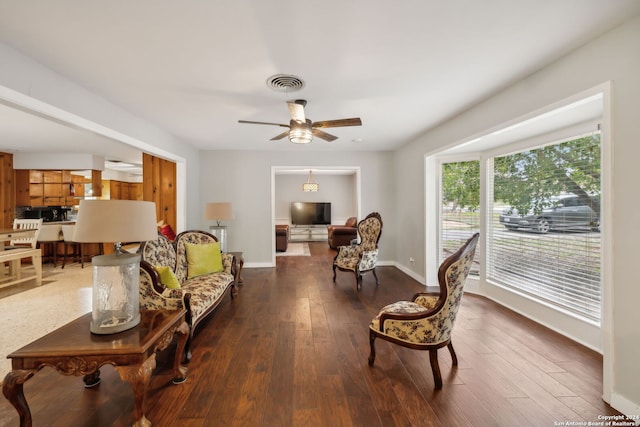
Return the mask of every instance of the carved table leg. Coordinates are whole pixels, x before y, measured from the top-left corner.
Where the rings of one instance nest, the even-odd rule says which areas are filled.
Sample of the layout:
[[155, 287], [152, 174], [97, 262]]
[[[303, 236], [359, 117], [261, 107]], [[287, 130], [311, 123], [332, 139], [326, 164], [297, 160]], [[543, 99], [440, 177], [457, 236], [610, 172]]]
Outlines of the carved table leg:
[[186, 344], [189, 337], [190, 329], [187, 323], [183, 321], [181, 325], [177, 329], [178, 337], [176, 353], [174, 359], [173, 369], [174, 371], [174, 377], [172, 381], [175, 385], [186, 381], [187, 368], [182, 365], [182, 361]]
[[5, 376], [3, 384], [3, 394], [16, 409], [18, 412], [20, 419], [20, 427], [32, 427], [32, 420], [30, 411], [23, 392], [23, 384], [35, 374], [36, 370], [13, 370]]
[[95, 373], [85, 375], [83, 378], [84, 384], [85, 384], [85, 388], [89, 388], [93, 387], [97, 385], [101, 382], [100, 374], [100, 370], [99, 369], [94, 372]]
[[244, 261], [243, 257], [240, 257], [239, 262], [237, 283], [241, 284], [243, 283], [243, 279], [241, 275], [242, 274], [242, 270], [244, 265]]
[[144, 403], [146, 391], [153, 370], [156, 366], [156, 356], [154, 352], [141, 366], [116, 366], [115, 369], [119, 374], [121, 379], [130, 383], [133, 389], [135, 406], [134, 411], [135, 420], [134, 427], [147, 427], [151, 426], [151, 422], [144, 416]]

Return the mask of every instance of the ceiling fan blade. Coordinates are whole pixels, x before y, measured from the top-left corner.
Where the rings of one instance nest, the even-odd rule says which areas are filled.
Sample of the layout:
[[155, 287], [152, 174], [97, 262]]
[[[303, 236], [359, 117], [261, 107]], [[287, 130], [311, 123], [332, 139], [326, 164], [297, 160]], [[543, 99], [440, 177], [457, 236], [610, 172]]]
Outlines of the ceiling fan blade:
[[296, 100], [294, 101], [287, 101], [288, 106], [292, 120], [302, 123], [306, 121], [304, 110], [304, 106], [306, 105], [306, 101], [302, 100]]
[[287, 136], [289, 135], [289, 131], [286, 131], [270, 139], [273, 140], [278, 140], [282, 139]]
[[331, 142], [337, 139], [337, 137], [328, 133], [325, 132], [318, 129], [313, 129], [312, 132], [313, 135], [326, 141]]
[[247, 124], [252, 124], [269, 125], [273, 125], [283, 127], [289, 127], [289, 125], [285, 124], [276, 123], [266, 122], [250, 121], [242, 120], [237, 121], [240, 123]]
[[323, 121], [313, 122], [312, 125], [313, 128], [320, 128], [341, 127], [354, 126], [358, 126], [362, 125], [361, 118], [349, 118], [347, 119], [343, 119]]

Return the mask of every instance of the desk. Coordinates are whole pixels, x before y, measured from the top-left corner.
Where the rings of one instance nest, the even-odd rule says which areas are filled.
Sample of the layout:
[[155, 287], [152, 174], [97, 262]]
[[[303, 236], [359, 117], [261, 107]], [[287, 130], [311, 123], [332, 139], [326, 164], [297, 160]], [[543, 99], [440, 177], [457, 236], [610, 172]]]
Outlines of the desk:
[[12, 370], [6, 375], [3, 385], [3, 393], [17, 410], [20, 416], [20, 425], [26, 427], [32, 426], [31, 414], [23, 392], [23, 384], [44, 366], [51, 366], [63, 375], [84, 376], [85, 386], [94, 386], [100, 382], [99, 370], [102, 365], [113, 364], [121, 379], [130, 383], [133, 387], [135, 404], [134, 414], [135, 420], [134, 426], [146, 426], [150, 425], [143, 412], [145, 394], [152, 372], [156, 365], [156, 352], [165, 349], [172, 341], [174, 334], [178, 333], [179, 337], [173, 367], [175, 383], [183, 382], [186, 378], [187, 369], [180, 364], [189, 333], [189, 328], [185, 320], [186, 309], [173, 311], [163, 310], [141, 310], [141, 322], [136, 327], [116, 334], [106, 335], [90, 334], [89, 324], [91, 320], [91, 312], [50, 333], [7, 356], [12, 360]]

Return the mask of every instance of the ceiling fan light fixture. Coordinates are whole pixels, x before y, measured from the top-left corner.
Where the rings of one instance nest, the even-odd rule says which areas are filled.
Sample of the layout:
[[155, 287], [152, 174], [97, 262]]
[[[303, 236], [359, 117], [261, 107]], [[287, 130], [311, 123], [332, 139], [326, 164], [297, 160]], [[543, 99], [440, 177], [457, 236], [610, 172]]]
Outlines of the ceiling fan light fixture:
[[299, 144], [307, 144], [311, 142], [313, 136], [311, 130], [305, 127], [299, 126], [301, 127], [292, 127], [289, 133], [289, 139], [292, 143]]

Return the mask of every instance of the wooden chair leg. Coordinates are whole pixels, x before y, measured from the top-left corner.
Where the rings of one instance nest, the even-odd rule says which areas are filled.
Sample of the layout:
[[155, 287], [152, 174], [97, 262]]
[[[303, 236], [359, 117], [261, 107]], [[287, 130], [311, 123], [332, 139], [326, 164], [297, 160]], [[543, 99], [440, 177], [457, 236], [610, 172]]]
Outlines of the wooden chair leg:
[[52, 247], [53, 245], [53, 252], [52, 254], [54, 267], [55, 269], [57, 262], [57, 242], [53, 242]]
[[379, 281], [375, 268], [372, 270], [376, 283], [376, 285], [379, 285]]
[[436, 389], [442, 389], [442, 382], [440, 370], [438, 360], [437, 353], [437, 349], [429, 349], [430, 362], [433, 374], [435, 386]]
[[376, 357], [375, 346], [375, 341], [376, 337], [374, 333], [370, 330], [370, 354], [368, 358], [368, 362], [369, 366], [373, 366]]
[[66, 264], [67, 254], [68, 250], [68, 246], [67, 242], [63, 242], [63, 259], [61, 268], [64, 269], [64, 268]]
[[456, 366], [458, 365], [458, 361], [457, 356], [455, 352], [451, 341], [450, 341], [447, 346], [448, 349], [451, 355], [453, 365]]
[[32, 256], [32, 263], [35, 270], [36, 276], [36, 285], [39, 286], [42, 284], [42, 259], [40, 253], [36, 255]]

